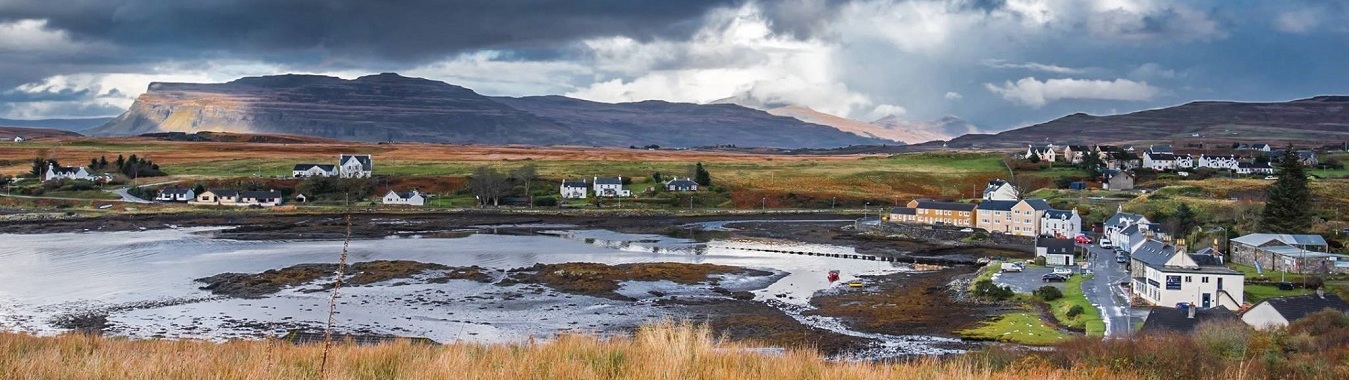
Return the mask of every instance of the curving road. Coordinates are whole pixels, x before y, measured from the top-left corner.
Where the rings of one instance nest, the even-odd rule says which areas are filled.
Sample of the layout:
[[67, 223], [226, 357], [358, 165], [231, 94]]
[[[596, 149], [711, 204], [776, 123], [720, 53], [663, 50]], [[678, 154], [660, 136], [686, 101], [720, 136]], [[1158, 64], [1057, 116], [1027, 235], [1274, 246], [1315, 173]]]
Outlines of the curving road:
[[1088, 249], [1090, 253], [1088, 269], [1096, 275], [1091, 279], [1084, 281], [1082, 285], [1085, 296], [1102, 313], [1106, 326], [1106, 336], [1119, 337], [1131, 335], [1136, 324], [1140, 324], [1148, 315], [1148, 309], [1130, 307], [1128, 294], [1118, 285], [1130, 281], [1130, 276], [1124, 264], [1116, 262], [1114, 250], [1093, 245], [1078, 245]]

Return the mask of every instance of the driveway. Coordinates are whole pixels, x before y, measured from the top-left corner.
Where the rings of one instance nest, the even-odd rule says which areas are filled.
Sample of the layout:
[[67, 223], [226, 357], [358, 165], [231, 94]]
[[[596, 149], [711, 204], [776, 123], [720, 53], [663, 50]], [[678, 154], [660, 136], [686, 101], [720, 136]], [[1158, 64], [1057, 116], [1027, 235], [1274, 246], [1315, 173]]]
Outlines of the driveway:
[[129, 188], [118, 188], [120, 189], [108, 190], [104, 190], [106, 191], [120, 196], [122, 201], [133, 203], [152, 203], [152, 202], [132, 195], [128, 193]]
[[1118, 284], [1131, 280], [1125, 265], [1116, 262], [1114, 250], [1092, 245], [1081, 245], [1088, 248], [1091, 253], [1089, 259], [1089, 269], [1096, 275], [1091, 279], [1083, 282], [1083, 290], [1086, 297], [1103, 315], [1106, 326], [1106, 336], [1126, 336], [1132, 333], [1133, 324], [1142, 322], [1148, 314], [1148, 310], [1131, 308], [1128, 303], [1128, 296]]

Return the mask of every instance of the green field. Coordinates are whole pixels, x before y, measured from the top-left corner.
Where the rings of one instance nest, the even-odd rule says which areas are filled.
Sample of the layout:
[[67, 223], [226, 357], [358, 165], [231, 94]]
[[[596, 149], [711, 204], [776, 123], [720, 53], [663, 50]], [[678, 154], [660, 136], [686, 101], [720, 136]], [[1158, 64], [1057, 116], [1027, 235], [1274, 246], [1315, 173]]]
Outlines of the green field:
[[[1072, 275], [1065, 284], [1062, 298], [1049, 302], [1051, 312], [1060, 323], [1066, 326], [1084, 329], [1088, 336], [1103, 336], [1105, 332], [1105, 325], [1099, 310], [1090, 303], [1082, 289], [1082, 283], [1092, 275]], [[1082, 307], [1082, 313], [1074, 317], [1068, 317], [1068, 311], [1074, 306]]]
[[963, 337], [971, 339], [980, 339], [1040, 346], [1051, 345], [1062, 342], [1073, 336], [1060, 331], [1043, 322], [1035, 312], [1029, 311], [1023, 311], [1004, 314], [994, 321], [985, 322], [978, 327], [957, 332]]

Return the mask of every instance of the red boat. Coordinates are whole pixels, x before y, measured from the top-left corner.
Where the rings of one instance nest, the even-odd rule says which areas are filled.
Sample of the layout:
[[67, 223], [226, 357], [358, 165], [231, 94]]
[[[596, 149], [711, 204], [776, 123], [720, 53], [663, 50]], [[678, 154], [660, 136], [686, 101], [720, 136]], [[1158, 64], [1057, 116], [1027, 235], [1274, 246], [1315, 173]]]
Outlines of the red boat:
[[832, 283], [833, 282], [838, 281], [840, 277], [839, 272], [838, 270], [832, 270], [828, 272], [828, 281]]

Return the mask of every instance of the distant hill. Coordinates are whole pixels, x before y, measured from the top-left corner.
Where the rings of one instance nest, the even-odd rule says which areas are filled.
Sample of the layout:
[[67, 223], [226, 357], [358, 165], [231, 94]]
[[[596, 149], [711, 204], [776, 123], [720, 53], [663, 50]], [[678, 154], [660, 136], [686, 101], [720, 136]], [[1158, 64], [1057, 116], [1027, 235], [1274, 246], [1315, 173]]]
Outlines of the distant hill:
[[205, 131], [262, 134], [283, 134], [357, 141], [554, 145], [642, 146], [651, 144], [676, 147], [723, 145], [805, 148], [831, 147], [878, 143], [871, 139], [738, 106], [684, 104], [653, 101], [633, 103], [607, 104], [556, 96], [494, 99], [448, 83], [385, 73], [348, 80], [334, 77], [307, 75], [285, 75], [243, 78], [222, 84], [153, 83], [125, 113], [88, 133], [107, 137], [163, 132], [192, 132]]
[[26, 120], [10, 119], [0, 118], [0, 127], [46, 128], [73, 131], [80, 131], [100, 126], [108, 122], [114, 118], [102, 117], [100, 118], [53, 119]]
[[730, 97], [709, 102], [712, 104], [734, 104], [765, 111], [773, 115], [791, 117], [809, 123], [823, 125], [861, 136], [903, 143], [912, 144], [941, 140], [947, 140], [964, 134], [977, 132], [978, 128], [963, 120], [950, 116], [932, 122], [921, 122], [908, 120], [892, 115], [870, 122], [861, 121], [821, 112], [806, 106], [777, 103], [764, 103], [757, 100], [744, 97]]
[[1005, 148], [1052, 142], [1058, 144], [1090, 144], [1106, 142], [1145, 141], [1160, 141], [1198, 138], [1224, 140], [1267, 141], [1343, 141], [1349, 138], [1349, 96], [1321, 96], [1312, 98], [1278, 103], [1251, 103], [1216, 101], [1198, 101], [1177, 106], [1110, 116], [1094, 116], [1080, 113], [1067, 116], [1044, 123], [993, 134], [971, 134], [952, 139], [945, 144], [950, 147], [977, 148]]
[[78, 133], [64, 130], [47, 128], [39, 128], [17, 127], [0, 126], [0, 143], [13, 142], [15, 137], [21, 137], [28, 140], [40, 139], [54, 137], [77, 137], [82, 135]]

